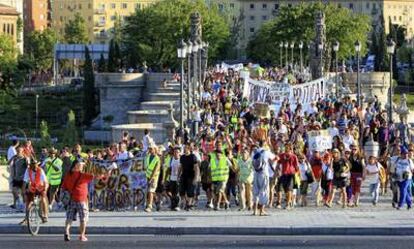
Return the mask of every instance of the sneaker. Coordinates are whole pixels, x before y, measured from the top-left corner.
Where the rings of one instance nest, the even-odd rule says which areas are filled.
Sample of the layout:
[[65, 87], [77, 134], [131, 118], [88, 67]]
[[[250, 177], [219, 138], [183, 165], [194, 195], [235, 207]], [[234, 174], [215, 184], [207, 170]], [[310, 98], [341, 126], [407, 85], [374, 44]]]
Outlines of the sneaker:
[[224, 205], [224, 209], [226, 210], [230, 208], [230, 203], [228, 202], [227, 201]]
[[85, 236], [80, 236], [79, 239], [81, 242], [87, 242], [88, 240], [89, 239]]
[[68, 234], [64, 234], [64, 241], [66, 242], [70, 241], [70, 235]]
[[49, 211], [52, 212], [53, 208], [53, 206], [51, 205], [49, 205]]
[[13, 204], [9, 206], [10, 208], [15, 209], [16, 209], [16, 205]]
[[221, 210], [220, 207], [216, 206], [215, 208], [214, 206], [214, 211], [220, 211]]
[[176, 211], [180, 211], [180, 208], [178, 207], [176, 207], [172, 210]]
[[48, 218], [44, 217], [41, 218], [43, 224], [48, 222]]
[[281, 204], [279, 204], [275, 207], [278, 209], [282, 209], [282, 208]]
[[208, 208], [213, 209], [214, 207], [212, 203], [209, 203], [208, 206]]
[[147, 207], [147, 208], [143, 210], [148, 213], [152, 212], [151, 208]]

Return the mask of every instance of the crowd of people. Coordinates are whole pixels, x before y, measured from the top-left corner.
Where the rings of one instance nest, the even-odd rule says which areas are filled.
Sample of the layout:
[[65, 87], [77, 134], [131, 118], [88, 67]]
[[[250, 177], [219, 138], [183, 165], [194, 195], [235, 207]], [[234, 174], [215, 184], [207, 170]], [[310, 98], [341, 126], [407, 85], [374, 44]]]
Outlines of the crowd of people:
[[[368, 185], [372, 205], [377, 205], [380, 197], [390, 191], [392, 195], [392, 206], [397, 209], [412, 207], [412, 176], [414, 169], [414, 145], [407, 126], [398, 126], [387, 121], [387, 115], [377, 100], [361, 108], [350, 96], [341, 97], [327, 96], [307, 106], [297, 103], [284, 102], [279, 110], [270, 110], [269, 115], [258, 114], [255, 105], [242, 96], [241, 81], [238, 72], [231, 70], [218, 72], [210, 70], [207, 75], [199, 103], [194, 103], [187, 129], [177, 132], [174, 138], [161, 145], [156, 145], [148, 130], [142, 138], [135, 138], [126, 132], [121, 141], [102, 149], [82, 151], [81, 145], [77, 144], [72, 148], [66, 147], [59, 151], [53, 148], [43, 148], [38, 161], [30, 140], [21, 145], [15, 140], [8, 153], [14, 201], [12, 207], [17, 208], [23, 200], [29, 206], [35, 194], [40, 195], [43, 209], [42, 220], [47, 223], [48, 211], [65, 206], [67, 211], [67, 222], [65, 240], [69, 240], [69, 228], [77, 213], [80, 217], [82, 230], [80, 240], [86, 240], [85, 228], [88, 217], [88, 187], [96, 176], [82, 171], [86, 160], [124, 160], [142, 154], [147, 182], [145, 212], [160, 211], [166, 204], [171, 211], [190, 210], [203, 207], [214, 210], [228, 209], [235, 205], [239, 211], [248, 210], [254, 215], [267, 215], [266, 209], [272, 208], [289, 210], [299, 206], [304, 207], [311, 205], [308, 201], [313, 200], [315, 205], [330, 208], [337, 203], [343, 208], [360, 206], [361, 187], [364, 182]], [[309, 147], [309, 133], [324, 131], [332, 137], [332, 146], [328, 149], [312, 151]], [[363, 147], [370, 141], [376, 141], [379, 145], [379, 153], [368, 153]], [[65, 204], [65, 193], [69, 193], [71, 201]], [[207, 199], [203, 205], [200, 197], [204, 192]], [[273, 77], [274, 70], [265, 70], [269, 77]], [[339, 200], [335, 203], [335, 194], [339, 192]]]

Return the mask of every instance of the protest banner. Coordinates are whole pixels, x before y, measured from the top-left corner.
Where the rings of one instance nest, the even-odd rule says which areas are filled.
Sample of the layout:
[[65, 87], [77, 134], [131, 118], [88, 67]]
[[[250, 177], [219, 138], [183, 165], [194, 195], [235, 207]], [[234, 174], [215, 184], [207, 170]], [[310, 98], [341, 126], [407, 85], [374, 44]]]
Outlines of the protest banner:
[[321, 130], [319, 131], [312, 131], [308, 133], [308, 142], [309, 150], [312, 151], [318, 151], [322, 152], [328, 149], [332, 149], [332, 138], [329, 134], [327, 130]]

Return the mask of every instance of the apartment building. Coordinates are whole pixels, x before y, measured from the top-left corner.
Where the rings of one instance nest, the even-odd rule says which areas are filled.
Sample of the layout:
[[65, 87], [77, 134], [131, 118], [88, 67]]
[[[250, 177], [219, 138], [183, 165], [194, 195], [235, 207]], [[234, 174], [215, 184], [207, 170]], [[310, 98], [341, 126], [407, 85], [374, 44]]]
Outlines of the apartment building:
[[13, 7], [2, 4], [0, 4], [0, 34], [7, 35], [12, 37], [13, 41], [17, 43], [17, 21], [19, 17], [19, 14], [15, 8]]
[[29, 33], [36, 30], [38, 31], [42, 31], [48, 27], [50, 23], [49, 9], [50, 5], [49, 4], [49, 0], [25, 0], [23, 6], [23, 16], [24, 30], [25, 34]]
[[119, 16], [121, 20], [135, 12], [136, 9], [144, 8], [161, 0], [50, 0], [51, 8], [51, 27], [61, 34], [64, 34], [64, 28], [66, 23], [74, 17], [75, 13], [80, 13], [87, 23], [87, 28], [90, 41], [96, 43], [107, 43], [110, 41], [113, 27], [116, 20]]

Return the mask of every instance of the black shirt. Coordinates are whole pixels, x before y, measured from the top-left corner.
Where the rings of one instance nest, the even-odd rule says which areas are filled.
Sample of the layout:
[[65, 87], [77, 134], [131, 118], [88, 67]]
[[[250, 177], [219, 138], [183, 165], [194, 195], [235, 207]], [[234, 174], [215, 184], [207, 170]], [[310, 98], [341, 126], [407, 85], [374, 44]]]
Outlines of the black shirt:
[[183, 155], [180, 157], [180, 161], [182, 168], [182, 172], [181, 177], [184, 179], [194, 179], [195, 176], [194, 165], [198, 164], [197, 163], [197, 157], [193, 154], [189, 154], [191, 155]]
[[360, 159], [351, 157], [350, 160], [351, 166], [351, 170], [349, 170], [353, 173], [361, 173], [362, 175], [363, 171], [363, 167], [362, 160]]

